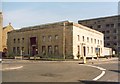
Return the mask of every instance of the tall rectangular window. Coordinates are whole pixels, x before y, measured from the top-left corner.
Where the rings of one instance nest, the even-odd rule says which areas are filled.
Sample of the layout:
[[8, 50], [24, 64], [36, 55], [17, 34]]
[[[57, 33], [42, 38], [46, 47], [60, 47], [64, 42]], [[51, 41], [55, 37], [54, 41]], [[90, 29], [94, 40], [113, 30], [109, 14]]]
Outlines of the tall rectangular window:
[[17, 48], [13, 47], [13, 53], [16, 54], [16, 49]]
[[58, 56], [59, 52], [59, 48], [58, 45], [55, 45], [54, 48], [54, 54], [56, 55], [57, 54]]
[[24, 43], [24, 38], [22, 38], [22, 43]]
[[93, 43], [93, 39], [91, 37], [91, 43]]
[[45, 41], [45, 36], [42, 36], [42, 41]]
[[94, 43], [96, 44], [96, 39], [94, 39]]
[[48, 37], [48, 41], [51, 41], [52, 40], [52, 36], [50, 34]]
[[91, 53], [93, 53], [93, 47], [91, 47]]
[[55, 35], [55, 39], [57, 40], [58, 39], [58, 35]]
[[80, 53], [80, 46], [78, 44], [78, 56]]
[[20, 55], [20, 47], [17, 47], [17, 54]]
[[82, 35], [83, 41], [84, 43], [85, 40], [84, 35], [83, 37]]
[[80, 37], [81, 36], [77, 35], [78, 41], [80, 41]]
[[12, 40], [15, 42], [13, 43], [16, 43], [16, 39]]
[[20, 43], [20, 39], [18, 39], [18, 43]]
[[89, 53], [89, 47], [87, 47], [87, 53]]
[[48, 54], [52, 54], [52, 46], [50, 46], [52, 45], [48, 46]]
[[45, 55], [46, 55], [46, 46], [42, 46], [42, 54]]
[[87, 37], [87, 42], [89, 42], [89, 37]]

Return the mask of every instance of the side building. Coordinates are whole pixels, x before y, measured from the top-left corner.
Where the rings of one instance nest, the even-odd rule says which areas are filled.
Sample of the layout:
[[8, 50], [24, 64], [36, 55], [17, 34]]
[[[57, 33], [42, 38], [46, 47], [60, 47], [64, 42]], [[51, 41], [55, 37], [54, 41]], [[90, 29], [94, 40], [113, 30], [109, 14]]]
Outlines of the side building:
[[64, 22], [58, 22], [49, 24], [33, 26], [19, 29], [20, 30], [14, 30], [8, 33], [8, 52], [9, 54], [18, 55], [28, 55], [33, 56], [37, 54], [38, 55], [44, 57], [65, 58], [63, 59], [79, 59], [79, 58], [84, 56], [89, 57], [96, 57], [97, 55], [102, 56], [103, 56], [104, 46], [104, 37], [103, 33], [97, 31], [84, 26], [79, 24], [67, 21], [62, 21]]
[[113, 51], [115, 51], [117, 53], [120, 46], [120, 28], [119, 30], [120, 24], [120, 16], [116, 15], [116, 16], [103, 17], [90, 19], [83, 20], [79, 20], [78, 23], [88, 27], [92, 29], [94, 29], [100, 32], [104, 33], [104, 41], [105, 47], [108, 47], [113, 49]]
[[3, 25], [2, 27], [3, 21], [2, 11], [1, 13], [0, 11], [0, 57], [2, 57], [2, 50], [3, 52], [2, 47], [2, 31]]

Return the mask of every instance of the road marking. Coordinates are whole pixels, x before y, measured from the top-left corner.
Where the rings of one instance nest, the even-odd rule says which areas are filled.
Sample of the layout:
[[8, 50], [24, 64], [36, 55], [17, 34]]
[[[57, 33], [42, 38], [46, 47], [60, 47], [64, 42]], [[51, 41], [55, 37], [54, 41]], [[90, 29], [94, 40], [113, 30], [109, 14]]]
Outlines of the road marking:
[[101, 78], [105, 73], [105, 71], [102, 71], [102, 73], [100, 75], [93, 79], [94, 80], [96, 81], [97, 80]]
[[8, 68], [2, 69], [0, 69], [4, 71], [5, 70], [11, 70], [23, 68], [23, 66], [19, 66], [19, 67]]
[[[97, 66], [90, 65], [86, 65], [84, 66], [88, 66], [91, 67], [96, 68], [102, 71], [102, 73], [93, 79], [95, 81], [99, 79], [103, 76], [104, 76], [106, 68], [105, 70], [104, 68]], [[81, 64], [83, 65], [85, 64]]]

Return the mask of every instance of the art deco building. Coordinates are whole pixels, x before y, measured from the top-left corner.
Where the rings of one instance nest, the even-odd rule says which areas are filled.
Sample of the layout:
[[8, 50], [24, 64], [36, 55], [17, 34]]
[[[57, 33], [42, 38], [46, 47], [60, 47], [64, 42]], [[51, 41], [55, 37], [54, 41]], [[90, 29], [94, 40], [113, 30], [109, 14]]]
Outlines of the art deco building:
[[89, 28], [85, 26], [75, 23], [67, 21], [62, 21], [64, 22], [59, 22], [48, 24], [33, 26], [22, 28], [18, 30], [14, 30], [8, 33], [8, 50], [9, 54], [20, 55], [29, 55], [33, 56], [37, 54], [44, 57], [48, 56], [51, 57], [60, 58], [64, 58], [69, 59], [69, 58], [73, 59], [77, 59], [80, 57], [78, 56], [96, 57], [96, 51], [100, 51], [98, 52], [100, 56], [103, 56], [104, 42], [104, 37], [103, 33], [97, 31]]
[[120, 18], [117, 14], [116, 16], [103, 17], [90, 19], [83, 20], [79, 20], [78, 23], [91, 28], [92, 29], [94, 29], [103, 33], [104, 33], [104, 39], [105, 43], [104, 41], [105, 47], [113, 48], [112, 49], [116, 51], [117, 54], [118, 50], [118, 47], [120, 47]]

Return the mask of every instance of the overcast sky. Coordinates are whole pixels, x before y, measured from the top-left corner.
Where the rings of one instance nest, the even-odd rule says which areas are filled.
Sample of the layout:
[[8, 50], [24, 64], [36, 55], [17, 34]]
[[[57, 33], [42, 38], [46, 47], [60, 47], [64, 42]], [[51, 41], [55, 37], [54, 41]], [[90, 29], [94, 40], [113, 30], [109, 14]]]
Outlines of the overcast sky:
[[36, 2], [3, 2], [2, 7], [4, 19], [4, 26], [8, 25], [9, 22], [11, 22], [14, 28], [22, 28], [22, 27], [38, 25], [43, 24], [57, 22], [67, 20], [71, 21], [76, 22], [79, 20], [93, 18], [109, 16], [116, 15], [118, 14], [118, 2], [73, 2], [75, 3], [69, 2]]

